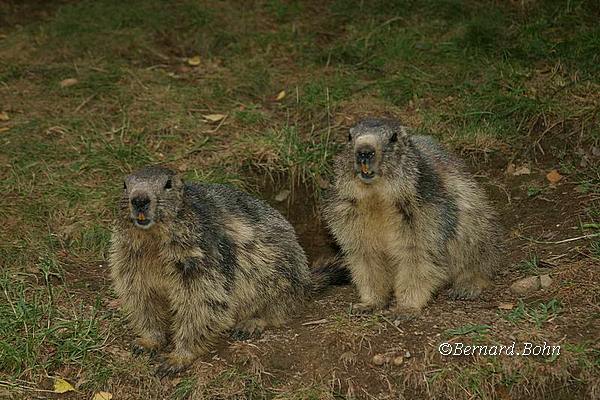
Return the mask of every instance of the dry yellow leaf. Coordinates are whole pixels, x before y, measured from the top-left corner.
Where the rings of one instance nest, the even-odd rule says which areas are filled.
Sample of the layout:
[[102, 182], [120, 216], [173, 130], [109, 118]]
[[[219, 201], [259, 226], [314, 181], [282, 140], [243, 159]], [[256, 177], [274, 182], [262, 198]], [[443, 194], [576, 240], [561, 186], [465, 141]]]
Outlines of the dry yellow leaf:
[[559, 182], [562, 178], [562, 176], [557, 170], [553, 169], [546, 175], [547, 180], [551, 183], [554, 184]]
[[8, 121], [10, 118], [7, 112], [3, 111], [1, 112], [0, 113], [0, 121]]
[[223, 114], [209, 114], [207, 115], [202, 115], [204, 116], [202, 117], [211, 122], [217, 122], [222, 120], [227, 116]]
[[113, 396], [111, 393], [107, 392], [102, 392], [102, 391], [94, 394], [94, 396], [92, 400], [110, 400], [114, 397]]
[[54, 392], [57, 393], [63, 393], [75, 390], [73, 386], [68, 382], [65, 380], [61, 378], [57, 378], [54, 382]]
[[0, 133], [7, 131], [11, 128], [9, 127], [0, 127]]
[[200, 65], [201, 61], [201, 60], [200, 56], [196, 55], [196, 56], [189, 58], [187, 60], [188, 65], [192, 66], [196, 66]]
[[500, 303], [498, 306], [499, 309], [504, 310], [512, 310], [514, 308], [514, 304], [510, 303]]
[[286, 97], [286, 93], [285, 90], [283, 90], [279, 92], [276, 97], [276, 100], [279, 101], [285, 98]]
[[60, 86], [63, 88], [69, 87], [74, 85], [78, 83], [78, 80], [75, 78], [69, 78], [65, 79], [60, 82]]
[[513, 171], [513, 175], [518, 176], [523, 175], [527, 175], [531, 174], [531, 171], [528, 165], [523, 165], [521, 166], [516, 168], [514, 172]]

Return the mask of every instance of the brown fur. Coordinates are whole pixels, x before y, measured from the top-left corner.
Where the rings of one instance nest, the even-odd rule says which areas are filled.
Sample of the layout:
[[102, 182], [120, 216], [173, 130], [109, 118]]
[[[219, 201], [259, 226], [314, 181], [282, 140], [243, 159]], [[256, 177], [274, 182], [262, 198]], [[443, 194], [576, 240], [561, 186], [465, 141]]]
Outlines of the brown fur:
[[497, 262], [498, 230], [494, 212], [484, 193], [467, 173], [463, 163], [448, 154], [430, 137], [408, 135], [407, 130], [395, 121], [372, 119], [361, 122], [350, 131], [348, 147], [335, 159], [336, 180], [324, 207], [324, 215], [345, 256], [362, 301], [354, 307], [359, 311], [370, 311], [386, 307], [395, 296], [396, 302], [394, 313], [399, 316], [414, 315], [424, 307], [438, 289], [449, 282], [456, 297], [471, 298], [478, 296], [489, 283]]
[[[258, 334], [266, 325], [280, 326], [312, 290], [312, 281], [305, 256], [297, 241], [293, 228], [280, 214], [264, 203], [232, 188], [218, 185], [185, 185], [170, 170], [145, 168], [129, 177], [123, 194], [121, 218], [115, 224], [110, 255], [111, 271], [115, 290], [121, 299], [133, 329], [139, 336], [134, 345], [146, 350], [159, 350], [171, 342], [174, 348], [164, 358], [161, 373], [178, 372], [208, 350], [212, 342], [225, 330], [239, 330], [246, 334]], [[131, 195], [151, 197], [151, 204], [141, 211], [133, 206]], [[151, 224], [138, 227], [136, 221], [142, 211]], [[172, 179], [172, 189], [164, 190], [166, 179]]]
[[133, 344], [136, 350], [156, 351], [172, 345], [159, 370], [161, 374], [176, 372], [185, 368], [198, 356], [204, 354], [223, 332], [231, 330], [237, 338], [257, 334], [268, 326], [280, 326], [311, 293], [333, 281], [336, 270], [318, 269], [311, 274], [303, 251], [298, 243], [292, 226], [275, 210], [265, 203], [234, 188], [221, 185], [185, 184], [170, 170], [159, 167], [146, 167], [127, 177], [120, 205], [120, 214], [113, 231], [110, 255], [111, 273], [116, 293], [122, 300], [132, 328], [139, 337]]

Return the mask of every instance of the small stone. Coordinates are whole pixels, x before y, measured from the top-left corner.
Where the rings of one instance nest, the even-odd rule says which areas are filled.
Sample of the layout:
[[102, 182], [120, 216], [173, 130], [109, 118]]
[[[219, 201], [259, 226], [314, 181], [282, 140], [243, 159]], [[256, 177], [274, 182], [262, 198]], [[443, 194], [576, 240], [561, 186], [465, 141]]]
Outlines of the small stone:
[[400, 366], [403, 362], [404, 360], [403, 356], [396, 356], [393, 360], [393, 364], [396, 366]]
[[405, 358], [410, 358], [411, 356], [411, 355], [410, 351], [407, 350], [404, 355]]
[[373, 357], [372, 361], [374, 365], [380, 366], [386, 363], [386, 358], [381, 354], [377, 354]]
[[553, 280], [548, 274], [539, 276], [540, 280], [540, 284], [542, 288], [546, 288], [550, 287], [553, 281]]
[[539, 290], [541, 286], [539, 276], [531, 276], [519, 280], [515, 282], [510, 286], [510, 290], [514, 293], [518, 295], [526, 295], [534, 292], [535, 291]]

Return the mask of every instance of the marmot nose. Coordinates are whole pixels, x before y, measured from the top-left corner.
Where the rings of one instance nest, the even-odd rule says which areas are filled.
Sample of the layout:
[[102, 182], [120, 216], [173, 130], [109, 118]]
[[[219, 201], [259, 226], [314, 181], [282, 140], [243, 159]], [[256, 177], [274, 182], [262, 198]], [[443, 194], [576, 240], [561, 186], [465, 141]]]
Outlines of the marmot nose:
[[134, 208], [140, 210], [146, 209], [150, 203], [151, 201], [149, 197], [144, 195], [141, 195], [134, 197], [131, 199], [131, 203]]
[[367, 163], [371, 161], [375, 156], [375, 150], [373, 147], [369, 146], [359, 148], [356, 152], [356, 156], [358, 163]]

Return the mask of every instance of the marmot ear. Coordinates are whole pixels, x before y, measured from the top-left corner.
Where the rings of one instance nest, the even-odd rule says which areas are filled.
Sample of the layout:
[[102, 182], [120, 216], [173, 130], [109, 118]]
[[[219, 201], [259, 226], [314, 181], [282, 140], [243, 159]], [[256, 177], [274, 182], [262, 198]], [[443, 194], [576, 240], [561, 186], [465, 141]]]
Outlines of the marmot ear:
[[404, 127], [400, 125], [399, 125], [394, 128], [391, 138], [390, 136], [390, 143], [396, 143], [399, 139], [402, 143], [406, 144], [408, 136], [408, 135]]

